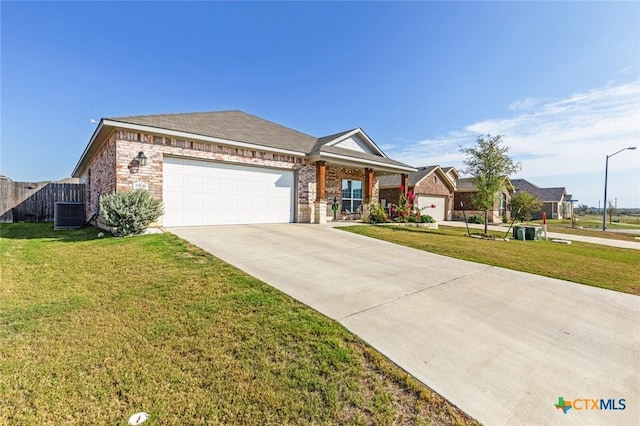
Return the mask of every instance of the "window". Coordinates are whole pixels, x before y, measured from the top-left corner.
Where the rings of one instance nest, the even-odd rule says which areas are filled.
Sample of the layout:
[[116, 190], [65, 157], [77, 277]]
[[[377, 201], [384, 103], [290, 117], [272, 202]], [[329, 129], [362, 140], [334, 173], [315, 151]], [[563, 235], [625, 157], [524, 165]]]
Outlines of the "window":
[[506, 196], [504, 193], [500, 193], [499, 198], [499, 213], [501, 216], [505, 214], [506, 210]]
[[358, 211], [362, 203], [362, 188], [363, 184], [362, 181], [342, 180], [342, 210], [344, 211], [348, 210], [352, 212]]

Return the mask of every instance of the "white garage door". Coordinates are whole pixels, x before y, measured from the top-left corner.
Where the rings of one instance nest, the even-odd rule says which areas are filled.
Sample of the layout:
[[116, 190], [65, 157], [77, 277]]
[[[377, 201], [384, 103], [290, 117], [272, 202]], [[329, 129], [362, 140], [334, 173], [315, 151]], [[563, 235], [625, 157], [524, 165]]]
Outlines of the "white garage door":
[[446, 201], [447, 197], [443, 196], [437, 196], [417, 195], [416, 198], [418, 207], [422, 209], [422, 214], [426, 214], [431, 216], [437, 221], [441, 221], [445, 220], [446, 212]]
[[186, 226], [265, 223], [283, 223], [292, 222], [294, 218], [293, 202], [294, 192], [294, 175], [292, 171], [288, 171], [185, 159], [165, 157], [163, 165], [163, 199], [165, 213], [163, 219], [163, 226]]

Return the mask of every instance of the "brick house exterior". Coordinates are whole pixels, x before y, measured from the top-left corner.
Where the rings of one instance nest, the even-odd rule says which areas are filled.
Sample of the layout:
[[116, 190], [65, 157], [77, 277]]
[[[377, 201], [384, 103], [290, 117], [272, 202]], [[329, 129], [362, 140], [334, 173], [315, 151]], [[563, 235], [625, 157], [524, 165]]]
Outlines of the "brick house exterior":
[[[345, 181], [353, 182], [360, 190], [353, 190], [351, 197], [360, 197], [356, 201], [363, 206], [378, 199], [377, 176], [392, 173], [408, 173], [416, 169], [388, 158], [360, 128], [321, 138], [314, 137], [240, 111], [221, 112], [104, 118], [100, 122], [73, 173], [87, 188], [86, 214], [89, 219], [99, 217], [99, 196], [119, 191], [126, 191], [136, 188], [143, 188], [165, 203], [165, 211], [174, 200], [168, 198], [165, 186], [167, 177], [166, 158], [194, 160], [193, 170], [206, 169], [210, 166], [223, 165], [233, 174], [233, 168], [258, 176], [272, 171], [293, 177], [291, 186], [293, 215], [288, 221], [306, 223], [322, 223], [333, 214], [331, 208], [334, 198], [342, 205]], [[259, 189], [239, 188], [239, 197], [251, 197], [252, 192], [259, 199]], [[141, 152], [147, 159], [147, 164], [142, 167], [136, 159]], [[201, 198], [205, 199], [212, 195], [203, 189]], [[346, 211], [341, 207], [340, 217], [346, 217]], [[157, 225], [163, 225], [162, 217]]]
[[[454, 196], [454, 206], [452, 220], [464, 220], [464, 215], [468, 217], [473, 215], [484, 217], [484, 210], [479, 210], [474, 204], [472, 199], [477, 190], [472, 178], [462, 178], [457, 181], [457, 187]], [[505, 186], [495, 194], [493, 209], [489, 211], [488, 218], [488, 222], [494, 224], [500, 224], [504, 222], [502, 217], [510, 218], [510, 207], [512, 191], [512, 186], [508, 178], [506, 179]]]
[[568, 194], [565, 187], [541, 187], [530, 182], [524, 179], [512, 179], [512, 183], [515, 190], [514, 195], [521, 191], [527, 192], [536, 197], [541, 201], [541, 209], [532, 213], [532, 219], [537, 220], [542, 219], [542, 213], [544, 212], [547, 218], [560, 219], [567, 219], [573, 217], [573, 205], [571, 201], [572, 195]]
[[[452, 167], [446, 168], [450, 171], [453, 170], [449, 175], [443, 168], [437, 166], [420, 167], [414, 172], [408, 174], [405, 186], [416, 195], [416, 202], [423, 208], [422, 212], [433, 216], [440, 220], [450, 220], [453, 208], [453, 196], [456, 186], [456, 182], [450, 177], [454, 176], [455, 171]], [[402, 175], [394, 175], [390, 176], [384, 176], [379, 178], [379, 196], [380, 200], [385, 200], [386, 204], [397, 204], [400, 196], [400, 187], [402, 184]], [[434, 209], [438, 209], [436, 214]]]

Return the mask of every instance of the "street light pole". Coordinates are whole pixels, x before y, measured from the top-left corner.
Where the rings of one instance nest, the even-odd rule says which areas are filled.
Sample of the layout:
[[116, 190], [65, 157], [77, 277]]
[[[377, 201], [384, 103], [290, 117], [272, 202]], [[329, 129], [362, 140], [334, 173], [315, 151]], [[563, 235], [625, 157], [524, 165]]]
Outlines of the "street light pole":
[[606, 231], [606, 222], [607, 200], [607, 189], [608, 167], [608, 162], [609, 158], [623, 151], [628, 150], [634, 150], [637, 148], [634, 146], [628, 147], [622, 149], [618, 151], [613, 154], [606, 156], [605, 175], [604, 197], [603, 204], [603, 214], [602, 231]]

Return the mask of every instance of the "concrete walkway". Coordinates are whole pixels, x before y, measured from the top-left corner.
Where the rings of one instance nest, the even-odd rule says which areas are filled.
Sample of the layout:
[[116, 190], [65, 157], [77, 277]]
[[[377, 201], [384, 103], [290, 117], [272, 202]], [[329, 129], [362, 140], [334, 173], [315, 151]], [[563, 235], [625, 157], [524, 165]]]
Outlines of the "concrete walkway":
[[[573, 241], [577, 241], [595, 244], [605, 245], [614, 247], [635, 249], [640, 251], [640, 242], [603, 238], [586, 236], [564, 233], [548, 232], [548, 239], [560, 239]], [[465, 223], [460, 221], [445, 221], [437, 223], [443, 226], [447, 226], [465, 228]], [[504, 235], [507, 231], [509, 227], [490, 225], [487, 228], [492, 231], [500, 232]], [[484, 229], [484, 225], [473, 224], [469, 224], [469, 228], [476, 229]], [[513, 236], [512, 229], [509, 233], [509, 237]]]
[[[538, 424], [637, 424], [640, 414], [640, 297], [445, 257], [353, 234], [327, 226], [287, 224], [282, 225], [229, 226], [169, 229], [178, 235], [338, 321], [400, 366], [476, 419], [487, 425]], [[561, 396], [565, 401], [581, 399], [625, 399], [626, 410], [580, 410], [582, 403], [565, 414], [554, 406]]]

